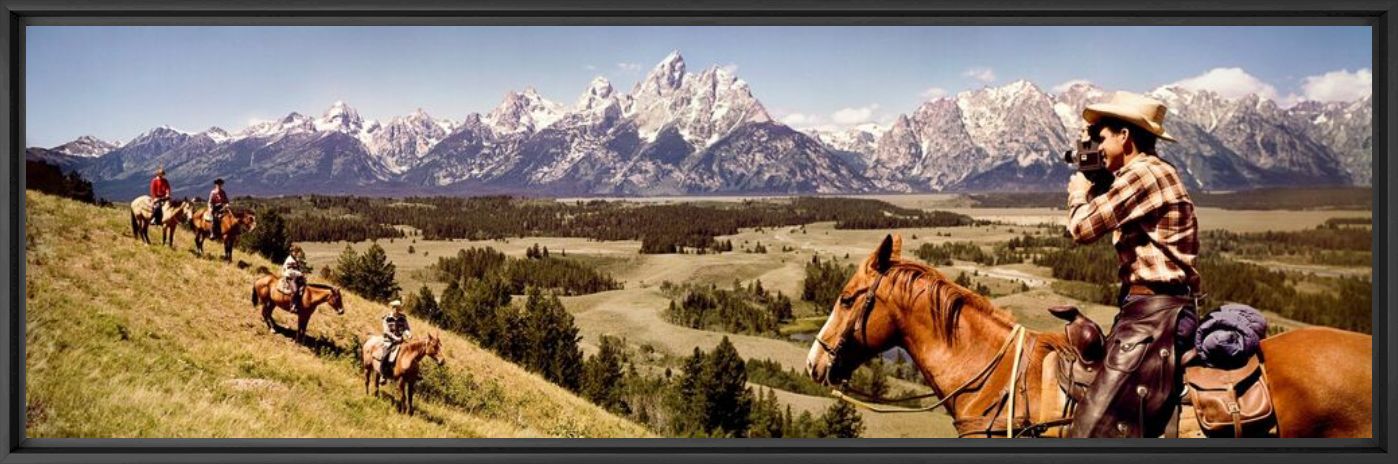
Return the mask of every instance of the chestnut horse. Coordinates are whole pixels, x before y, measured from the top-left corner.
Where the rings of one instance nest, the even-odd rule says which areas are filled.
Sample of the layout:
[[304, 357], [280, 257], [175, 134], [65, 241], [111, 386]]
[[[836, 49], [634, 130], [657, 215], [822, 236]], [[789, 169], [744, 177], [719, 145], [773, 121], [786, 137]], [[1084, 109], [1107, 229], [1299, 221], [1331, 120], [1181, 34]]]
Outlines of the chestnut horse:
[[[162, 206], [162, 221], [159, 225], [162, 230], [162, 245], [167, 245], [174, 249], [175, 232], [180, 224], [189, 219], [193, 212], [193, 202], [171, 199]], [[146, 244], [150, 244], [148, 230], [153, 221], [153, 199], [146, 195], [142, 195], [130, 203], [132, 233], [135, 238], [143, 240]]]
[[[952, 282], [946, 275], [926, 265], [900, 260], [901, 237], [888, 235], [848, 281], [809, 351], [806, 370], [812, 379], [830, 386], [847, 381], [855, 368], [873, 356], [895, 346], [906, 350], [936, 394], [943, 398], [938, 406], [947, 409], [962, 436], [980, 433], [986, 423], [1008, 424], [1007, 418], [1014, 417], [1015, 428], [1052, 421], [1062, 412], [1064, 396], [1049, 373], [1055, 367], [1044, 359], [1067, 347], [1065, 334], [1032, 332], [1017, 324], [1010, 313], [994, 307], [989, 300]], [[1328, 328], [1310, 327], [1291, 330], [1262, 340], [1261, 347], [1280, 437], [1367, 438], [1372, 437], [1372, 336]], [[1025, 340], [1022, 359], [1008, 354], [1014, 340]], [[1007, 394], [1011, 382], [1018, 382], [1015, 395]]]
[[[240, 235], [254, 230], [256, 226], [255, 214], [250, 211], [234, 211], [230, 208], [220, 218], [220, 232], [222, 236], [221, 240], [224, 246], [224, 261], [231, 261], [233, 247]], [[196, 250], [198, 254], [203, 255], [202, 245], [207, 238], [221, 239], [213, 236], [212, 227], [212, 222], [204, 219], [209, 210], [206, 206], [193, 216], [192, 221], [194, 230]]]
[[[433, 334], [428, 334], [427, 339], [408, 341], [399, 346], [394, 362], [392, 378], [397, 381], [398, 399], [397, 410], [401, 413], [405, 412], [411, 417], [414, 413], [413, 401], [415, 385], [420, 379], [419, 363], [425, 357], [433, 359], [440, 367], [444, 362], [441, 356], [441, 340]], [[372, 335], [367, 338], [362, 347], [361, 359], [364, 372], [366, 394], [370, 394], [370, 383], [374, 385], [373, 394], [378, 395], [379, 362], [377, 358], [378, 352], [384, 345], [382, 335]]]
[[[308, 323], [318, 305], [325, 303], [335, 310], [338, 315], [344, 315], [344, 306], [340, 291], [336, 288], [318, 284], [306, 284], [302, 292], [300, 311], [296, 313], [298, 319], [295, 340], [299, 345], [303, 341]], [[272, 316], [273, 308], [279, 308], [291, 311], [292, 296], [276, 289], [280, 278], [268, 273], [254, 282], [252, 289], [251, 298], [254, 309], [261, 309], [261, 316], [269, 331], [275, 333], [277, 326]]]

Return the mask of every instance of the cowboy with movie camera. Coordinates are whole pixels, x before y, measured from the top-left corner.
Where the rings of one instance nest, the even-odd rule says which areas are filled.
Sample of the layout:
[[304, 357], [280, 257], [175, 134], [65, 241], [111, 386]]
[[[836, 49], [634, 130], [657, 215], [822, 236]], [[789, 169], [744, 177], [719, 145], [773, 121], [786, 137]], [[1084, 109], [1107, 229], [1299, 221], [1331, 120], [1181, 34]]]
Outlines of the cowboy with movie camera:
[[1192, 347], [1197, 320], [1196, 303], [1202, 284], [1196, 267], [1199, 250], [1198, 228], [1194, 206], [1176, 169], [1156, 153], [1157, 140], [1175, 141], [1163, 128], [1167, 108], [1155, 99], [1119, 91], [1107, 102], [1087, 106], [1082, 114], [1088, 126], [1080, 143], [1079, 172], [1073, 175], [1068, 186], [1068, 232], [1077, 243], [1091, 243], [1110, 234], [1120, 265], [1118, 273], [1121, 284], [1117, 299], [1120, 308], [1107, 339], [1104, 367], [1090, 385], [1083, 403], [1078, 408], [1068, 435], [1074, 437], [1153, 437], [1163, 435], [1178, 404], [1182, 386], [1179, 356]]

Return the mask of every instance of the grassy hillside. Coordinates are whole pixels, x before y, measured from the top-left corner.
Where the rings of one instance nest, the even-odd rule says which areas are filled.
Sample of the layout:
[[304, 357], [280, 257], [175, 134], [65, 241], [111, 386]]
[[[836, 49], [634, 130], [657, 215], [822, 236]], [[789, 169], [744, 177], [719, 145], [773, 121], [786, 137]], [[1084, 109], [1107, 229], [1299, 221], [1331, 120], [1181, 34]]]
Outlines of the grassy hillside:
[[[376, 319], [388, 309], [348, 294], [344, 317], [324, 308], [310, 320], [308, 346], [296, 346], [288, 333], [268, 334], [249, 302], [250, 286], [260, 267], [275, 267], [260, 257], [235, 252], [234, 262], [246, 262], [245, 268], [191, 255], [192, 236], [181, 230], [177, 250], [140, 244], [131, 238], [125, 210], [96, 207], [30, 191], [26, 195], [26, 316], [28, 437], [643, 437], [651, 434], [640, 426], [615, 416], [455, 335], [415, 322], [415, 333], [437, 332], [444, 338], [445, 368], [429, 367], [429, 388], [441, 393], [419, 396], [417, 417], [396, 414], [387, 395], [377, 398], [364, 394], [357, 358], [358, 341], [379, 328]], [[282, 327], [295, 324], [290, 314], [280, 311], [275, 316]]]

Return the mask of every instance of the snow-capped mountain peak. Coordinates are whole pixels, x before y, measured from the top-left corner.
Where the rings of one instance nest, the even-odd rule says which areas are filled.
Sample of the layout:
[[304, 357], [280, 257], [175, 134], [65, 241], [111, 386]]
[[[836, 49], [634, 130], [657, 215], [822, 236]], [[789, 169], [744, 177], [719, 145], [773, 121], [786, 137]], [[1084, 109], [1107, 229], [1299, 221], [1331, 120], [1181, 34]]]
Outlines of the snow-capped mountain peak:
[[579, 98], [575, 106], [577, 111], [590, 111], [605, 107], [616, 101], [615, 95], [615, 91], [609, 80], [601, 76], [597, 76], [590, 83], [588, 88]]
[[105, 141], [89, 135], [84, 135], [72, 141], [52, 148], [55, 151], [72, 156], [87, 158], [92, 158], [100, 156], [119, 147], [119, 143]]
[[199, 134], [206, 136], [215, 143], [222, 143], [233, 138], [229, 133], [220, 127], [214, 126]]
[[364, 127], [364, 121], [355, 109], [342, 100], [338, 100], [319, 118], [314, 123], [317, 131], [333, 131], [356, 135], [360, 133]]
[[509, 91], [500, 104], [486, 116], [485, 120], [492, 129], [501, 134], [530, 133], [547, 127], [562, 117], [565, 111], [562, 105], [543, 98], [531, 85], [522, 92]]

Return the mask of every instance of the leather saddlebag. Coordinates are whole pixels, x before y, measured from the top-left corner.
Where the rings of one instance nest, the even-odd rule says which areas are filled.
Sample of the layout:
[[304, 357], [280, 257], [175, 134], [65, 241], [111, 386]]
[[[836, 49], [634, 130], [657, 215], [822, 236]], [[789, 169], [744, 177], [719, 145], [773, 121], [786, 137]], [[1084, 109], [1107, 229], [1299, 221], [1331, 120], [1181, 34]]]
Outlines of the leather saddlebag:
[[1189, 388], [1189, 396], [1202, 430], [1208, 437], [1223, 438], [1233, 438], [1266, 436], [1275, 425], [1275, 414], [1262, 365], [1257, 355], [1253, 355], [1243, 367], [1236, 369], [1218, 369], [1203, 365], [1190, 365], [1186, 367], [1184, 379]]

